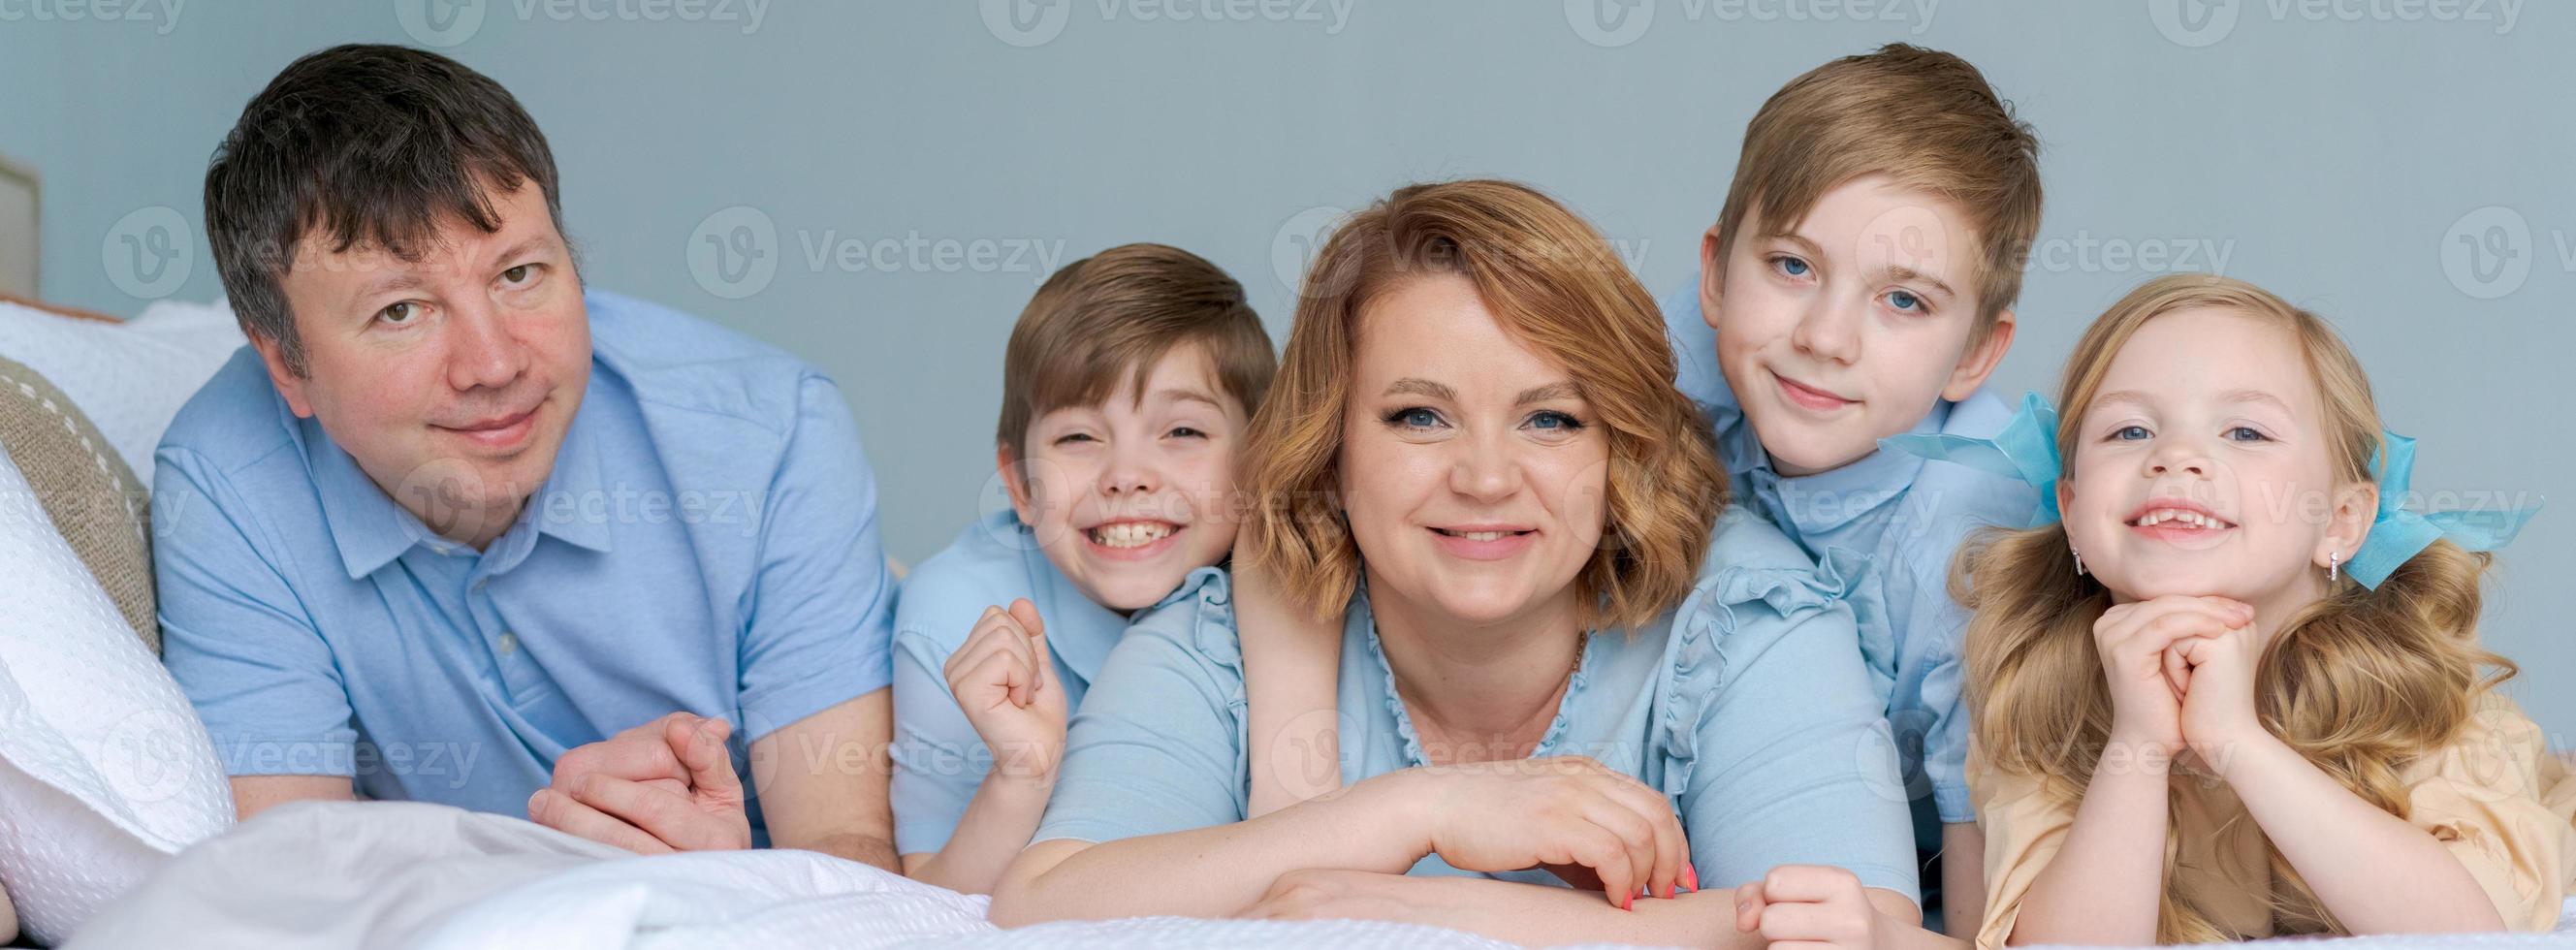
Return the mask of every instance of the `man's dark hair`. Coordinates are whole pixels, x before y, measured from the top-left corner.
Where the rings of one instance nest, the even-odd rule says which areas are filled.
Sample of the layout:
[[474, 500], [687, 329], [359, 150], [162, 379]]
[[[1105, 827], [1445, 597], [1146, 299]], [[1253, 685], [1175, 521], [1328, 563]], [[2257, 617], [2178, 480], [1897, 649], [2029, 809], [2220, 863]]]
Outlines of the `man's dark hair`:
[[335, 253], [365, 242], [411, 262], [426, 256], [438, 223], [452, 216], [494, 233], [502, 223], [493, 199], [534, 180], [560, 233], [561, 221], [557, 171], [546, 139], [516, 98], [490, 78], [438, 54], [391, 45], [341, 45], [309, 54], [292, 63], [250, 102], [213, 156], [205, 181], [205, 227], [230, 302], [247, 335], [275, 340], [291, 373], [305, 374], [304, 355], [281, 284], [303, 239], [329, 240]]

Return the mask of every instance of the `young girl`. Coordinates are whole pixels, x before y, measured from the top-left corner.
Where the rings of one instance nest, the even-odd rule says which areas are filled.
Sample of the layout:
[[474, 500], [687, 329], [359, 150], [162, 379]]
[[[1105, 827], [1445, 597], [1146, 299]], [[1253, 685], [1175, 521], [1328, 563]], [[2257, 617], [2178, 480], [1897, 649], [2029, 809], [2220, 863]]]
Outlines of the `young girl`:
[[2516, 670], [2476, 642], [2485, 552], [2510, 540], [2528, 511], [2416, 514], [2405, 496], [2413, 442], [2385, 432], [2357, 359], [2321, 319], [2241, 280], [2181, 275], [2151, 281], [2116, 304], [2082, 337], [2065, 371], [2061, 421], [2034, 395], [2021, 423], [1985, 449], [2044, 489], [2063, 521], [1990, 538], [1963, 553], [1956, 582], [1975, 613], [1966, 644], [1976, 752], [1969, 773], [1987, 844], [1988, 905], [1976, 944], [2201, 942], [2280, 934], [2549, 929], [2576, 874], [2576, 791], [2532, 724], [2494, 687]]

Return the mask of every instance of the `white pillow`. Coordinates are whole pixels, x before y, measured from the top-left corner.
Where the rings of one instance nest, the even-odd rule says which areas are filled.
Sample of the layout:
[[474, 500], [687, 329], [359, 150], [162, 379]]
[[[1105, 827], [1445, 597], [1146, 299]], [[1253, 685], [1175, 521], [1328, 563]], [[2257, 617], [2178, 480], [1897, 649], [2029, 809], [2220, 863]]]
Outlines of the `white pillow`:
[[127, 626], [107, 596], [61, 538], [15, 464], [0, 454], [0, 874], [26, 934], [47, 945], [63, 940], [101, 904], [137, 884], [168, 855], [230, 826], [234, 812], [229, 789], [203, 725], [171, 677]]
[[74, 401], [108, 439], [138, 477], [151, 479], [155, 446], [179, 409], [246, 341], [230, 309], [222, 302], [206, 304], [160, 301], [123, 324], [79, 319], [0, 301], [0, 353], [44, 375]]

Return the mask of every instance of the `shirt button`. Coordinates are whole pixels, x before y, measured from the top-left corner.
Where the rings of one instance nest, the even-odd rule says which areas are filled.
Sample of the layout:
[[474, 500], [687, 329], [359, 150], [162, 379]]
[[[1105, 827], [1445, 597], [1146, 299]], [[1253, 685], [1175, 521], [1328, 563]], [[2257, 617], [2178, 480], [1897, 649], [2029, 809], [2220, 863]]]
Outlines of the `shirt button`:
[[518, 648], [520, 642], [514, 633], [505, 632], [497, 639], [497, 646], [500, 653], [505, 656], [514, 654]]

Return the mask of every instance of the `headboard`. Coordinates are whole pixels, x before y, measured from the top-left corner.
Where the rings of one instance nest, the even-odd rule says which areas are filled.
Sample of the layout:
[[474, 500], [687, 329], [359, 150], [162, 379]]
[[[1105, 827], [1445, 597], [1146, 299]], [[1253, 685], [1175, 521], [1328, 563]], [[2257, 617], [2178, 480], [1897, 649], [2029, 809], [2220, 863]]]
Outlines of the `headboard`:
[[40, 224], [39, 183], [35, 170], [30, 166], [0, 154], [0, 294], [32, 299], [39, 297]]

